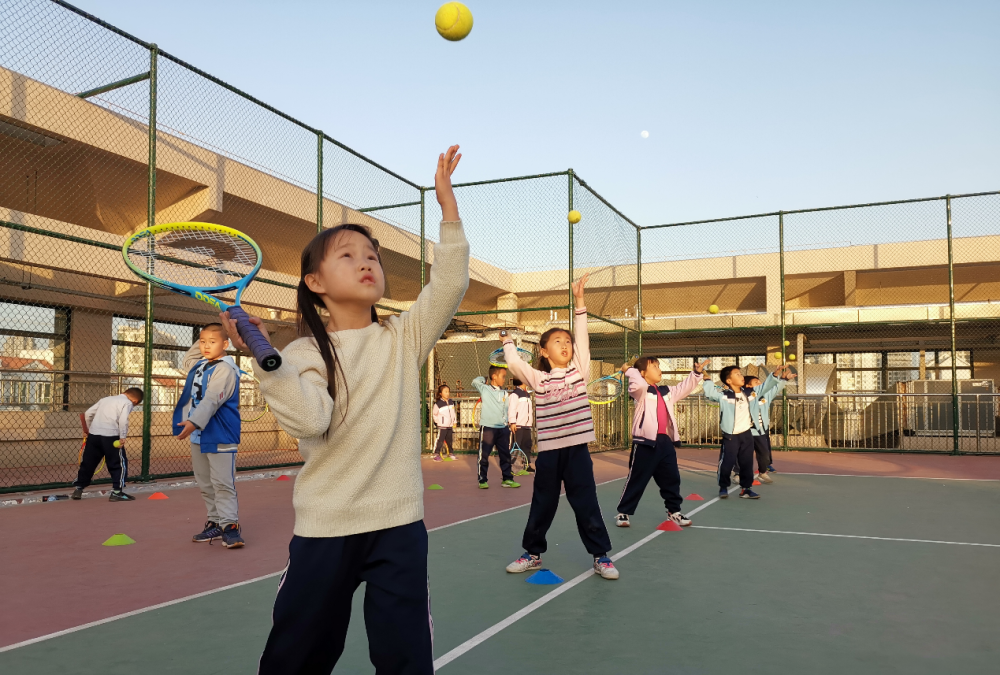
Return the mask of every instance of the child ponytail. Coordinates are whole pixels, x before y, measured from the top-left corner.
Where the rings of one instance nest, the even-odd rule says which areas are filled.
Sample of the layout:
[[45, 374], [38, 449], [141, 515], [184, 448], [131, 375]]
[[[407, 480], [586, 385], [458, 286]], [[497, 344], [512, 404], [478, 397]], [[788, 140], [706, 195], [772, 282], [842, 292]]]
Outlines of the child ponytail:
[[[381, 266], [378, 241], [372, 237], [370, 230], [366, 226], [351, 224], [344, 224], [323, 231], [315, 236], [303, 250], [301, 258], [301, 276], [297, 288], [297, 331], [299, 336], [314, 336], [327, 372], [327, 388], [331, 398], [336, 399], [338, 372], [341, 379], [345, 378], [344, 371], [335, 347], [328, 334], [326, 325], [318, 310], [325, 307], [321, 297], [309, 289], [305, 281], [306, 276], [317, 272], [325, 257], [329, 247], [339, 233], [347, 231], [357, 232], [369, 239], [375, 249]], [[344, 400], [342, 419], [346, 416], [349, 403], [349, 393], [344, 385], [342, 392]], [[373, 305], [371, 311], [372, 323], [378, 323], [378, 317]]]

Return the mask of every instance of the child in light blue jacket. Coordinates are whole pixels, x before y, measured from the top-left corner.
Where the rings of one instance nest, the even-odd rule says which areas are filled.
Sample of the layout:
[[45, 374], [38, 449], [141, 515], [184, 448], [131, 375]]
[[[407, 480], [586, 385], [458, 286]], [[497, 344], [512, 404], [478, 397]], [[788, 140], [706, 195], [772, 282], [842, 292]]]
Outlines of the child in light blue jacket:
[[753, 476], [754, 428], [759, 433], [764, 433], [758, 400], [762, 397], [769, 398], [779, 385], [777, 374], [784, 379], [795, 378], [794, 374], [785, 371], [783, 366], [767, 377], [763, 383], [755, 387], [747, 386], [741, 370], [735, 366], [726, 366], [720, 373], [719, 378], [724, 387], [706, 381], [703, 388], [705, 397], [718, 403], [720, 408], [720, 426], [723, 439], [721, 447], [718, 474], [720, 492], [719, 497], [724, 499], [728, 497], [728, 489], [731, 483], [730, 476], [734, 466], [739, 466], [741, 491], [740, 497], [746, 499], [759, 499], [759, 495], [752, 490]]

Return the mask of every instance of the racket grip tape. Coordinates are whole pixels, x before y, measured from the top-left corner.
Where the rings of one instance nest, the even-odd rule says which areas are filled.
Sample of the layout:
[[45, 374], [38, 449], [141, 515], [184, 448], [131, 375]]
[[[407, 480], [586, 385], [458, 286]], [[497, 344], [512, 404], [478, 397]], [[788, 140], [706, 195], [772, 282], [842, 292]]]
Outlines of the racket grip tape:
[[249, 315], [239, 306], [233, 306], [228, 311], [231, 318], [235, 321], [239, 335], [263, 370], [269, 372], [276, 370], [280, 367], [282, 362], [280, 354], [267, 340], [256, 325], [251, 323]]

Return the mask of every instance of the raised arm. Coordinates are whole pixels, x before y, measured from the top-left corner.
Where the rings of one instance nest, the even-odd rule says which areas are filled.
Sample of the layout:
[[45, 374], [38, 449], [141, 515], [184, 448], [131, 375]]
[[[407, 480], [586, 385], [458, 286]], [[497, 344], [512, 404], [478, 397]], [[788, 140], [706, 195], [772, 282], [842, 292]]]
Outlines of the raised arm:
[[294, 438], [305, 439], [322, 436], [330, 428], [334, 412], [334, 401], [327, 389], [326, 368], [314, 340], [310, 338], [295, 340], [282, 351], [283, 367], [271, 372], [260, 371], [260, 388], [281, 427]]
[[203, 358], [200, 349], [199, 343], [195, 342], [184, 355], [182, 359], [181, 371], [186, 376], [195, 365]]
[[702, 383], [704, 376], [704, 369], [711, 359], [707, 359], [700, 363], [696, 362], [690, 374], [683, 380], [675, 386], [670, 389], [675, 402], [687, 397]]
[[640, 400], [645, 394], [648, 389], [649, 385], [638, 370], [634, 367], [630, 367], [623, 372], [628, 379], [628, 391], [630, 396], [636, 400]]
[[710, 380], [704, 380], [703, 389], [704, 396], [709, 400], [717, 402], [721, 401], [723, 389], [720, 386], [716, 385], [714, 381]]
[[579, 280], [573, 283], [571, 289], [573, 293], [575, 302], [574, 331], [574, 347], [573, 362], [582, 375], [585, 382], [590, 382], [590, 352], [587, 311], [585, 303], [585, 286], [590, 274], [586, 272]]
[[522, 360], [512, 339], [508, 337], [504, 337], [503, 347], [505, 359], [512, 375], [526, 383], [538, 393], [544, 393], [545, 389], [543, 381], [543, 373], [534, 369]]
[[424, 362], [451, 321], [469, 285], [469, 245], [465, 235], [451, 183], [451, 176], [461, 158], [456, 145], [448, 149], [447, 154], [440, 154], [435, 179], [435, 193], [441, 206], [443, 219], [440, 226], [440, 242], [434, 246], [434, 263], [431, 268], [430, 281], [420, 293], [415, 303], [402, 316], [406, 341], [416, 347], [419, 364]]

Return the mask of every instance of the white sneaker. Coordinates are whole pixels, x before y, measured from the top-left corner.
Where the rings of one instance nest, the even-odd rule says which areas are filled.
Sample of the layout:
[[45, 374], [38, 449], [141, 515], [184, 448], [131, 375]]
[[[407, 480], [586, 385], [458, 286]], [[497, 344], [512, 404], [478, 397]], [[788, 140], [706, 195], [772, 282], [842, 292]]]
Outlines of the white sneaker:
[[760, 473], [757, 477], [760, 482], [766, 484], [771, 484], [775, 481], [771, 478], [766, 471], [765, 473]]
[[626, 528], [630, 527], [629, 517], [627, 514], [623, 514], [619, 513], [616, 518], [616, 527]]
[[509, 564], [506, 568], [507, 573], [520, 573], [541, 568], [542, 562], [540, 556], [536, 556], [525, 552], [521, 557]]
[[603, 557], [595, 559], [594, 564], [595, 572], [605, 579], [611, 580], [615, 580], [619, 578], [619, 573], [610, 558], [603, 556]]
[[670, 519], [678, 525], [686, 527], [692, 525], [692, 520], [679, 511], [674, 513], [669, 513], [668, 515]]

